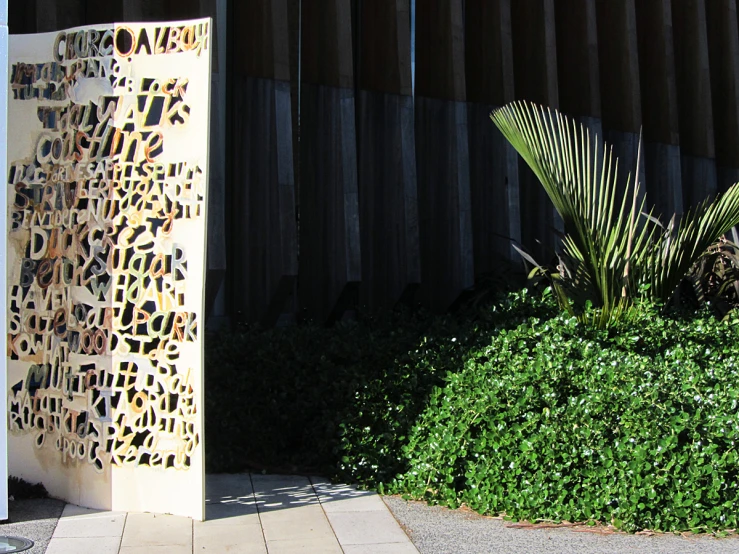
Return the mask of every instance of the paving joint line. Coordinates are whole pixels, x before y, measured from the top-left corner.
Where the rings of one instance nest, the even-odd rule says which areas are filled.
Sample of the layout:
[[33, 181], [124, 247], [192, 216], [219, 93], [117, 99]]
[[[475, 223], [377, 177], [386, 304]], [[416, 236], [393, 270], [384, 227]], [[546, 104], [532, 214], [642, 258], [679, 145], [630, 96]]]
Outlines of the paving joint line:
[[325, 518], [328, 522], [336, 541], [339, 546], [342, 553], [343, 554], [345, 553], [343, 546], [335, 530], [330, 518], [328, 514], [325, 510], [323, 503], [316, 489], [311, 476], [308, 477], [309, 482], [315, 496], [318, 501]]
[[54, 539], [54, 535], [57, 527], [62, 518], [64, 511], [69, 503], [65, 501], [64, 507], [63, 507], [61, 512], [55, 522], [54, 525], [51, 535], [47, 544], [46, 549], [49, 547]]
[[125, 529], [127, 525], [128, 512], [125, 512], [123, 525], [121, 533], [119, 540], [118, 553], [120, 554], [120, 552], [122, 548], [122, 542], [123, 536], [125, 532]]
[[384, 495], [378, 494], [386, 509], [390, 514], [401, 530], [406, 536], [408, 540], [414, 548], [420, 554], [420, 550], [419, 549], [411, 538], [410, 529], [401, 522], [396, 516], [394, 512], [390, 508], [384, 498]]
[[254, 483], [251, 472], [248, 473], [252, 490], [251, 494], [254, 505], [256, 509], [263, 541], [265, 547], [265, 551], [269, 554], [269, 547], [267, 542], [263, 524], [261, 518], [261, 512], [257, 501]]

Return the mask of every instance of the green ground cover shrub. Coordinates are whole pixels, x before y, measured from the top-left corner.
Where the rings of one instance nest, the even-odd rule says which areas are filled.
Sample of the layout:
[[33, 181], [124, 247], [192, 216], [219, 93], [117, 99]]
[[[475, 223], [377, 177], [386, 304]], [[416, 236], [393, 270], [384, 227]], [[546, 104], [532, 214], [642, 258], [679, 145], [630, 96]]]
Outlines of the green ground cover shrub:
[[739, 527], [739, 454], [739, 318], [730, 314], [723, 322], [706, 312], [670, 316], [655, 308], [639, 303], [632, 324], [617, 323], [605, 330], [588, 327], [560, 311], [551, 296], [542, 300], [521, 292], [496, 305], [477, 308], [454, 316], [434, 317], [405, 313], [365, 319], [327, 329], [309, 326], [268, 330], [244, 329], [206, 341], [206, 462], [208, 471], [270, 470], [320, 473], [453, 507], [464, 503], [478, 512], [531, 520], [602, 521], [627, 529], [713, 530]]
[[463, 503], [484, 514], [505, 513], [515, 519], [567, 521], [602, 521], [625, 529], [710, 530], [739, 527], [739, 454], [739, 319], [721, 322], [707, 314], [686, 318], [671, 318], [644, 307], [636, 324], [605, 330], [590, 329], [565, 314], [548, 320], [533, 321], [493, 337], [488, 345], [468, 355], [462, 372], [448, 375], [445, 386], [436, 389], [404, 448], [411, 469], [398, 477], [388, 489], [454, 507]]

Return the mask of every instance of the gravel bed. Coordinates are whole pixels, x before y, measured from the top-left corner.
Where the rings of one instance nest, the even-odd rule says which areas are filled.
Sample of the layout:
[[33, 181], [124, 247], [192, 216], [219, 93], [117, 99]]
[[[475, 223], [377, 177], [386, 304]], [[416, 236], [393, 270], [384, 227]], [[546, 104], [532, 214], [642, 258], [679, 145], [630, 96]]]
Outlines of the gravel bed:
[[[636, 535], [617, 532], [609, 533], [605, 528], [596, 533], [579, 531], [566, 528], [544, 528], [536, 529], [511, 527], [512, 523], [496, 518], [484, 517], [469, 511], [448, 509], [419, 502], [409, 502], [394, 496], [386, 496], [384, 501], [407, 533], [421, 554], [483, 554], [492, 553], [529, 554], [533, 553], [602, 554], [621, 554], [628, 552], [663, 554], [720, 554], [739, 553], [739, 538], [735, 536], [718, 539], [711, 536], [692, 536], [687, 538], [672, 534]], [[579, 527], [575, 529], [594, 529]]]
[[7, 536], [17, 536], [30, 539], [35, 543], [33, 548], [23, 554], [44, 554], [51, 539], [60, 516], [65, 506], [65, 502], [53, 499], [30, 499], [26, 500], [9, 501], [9, 518], [7, 522], [0, 524], [0, 535]]

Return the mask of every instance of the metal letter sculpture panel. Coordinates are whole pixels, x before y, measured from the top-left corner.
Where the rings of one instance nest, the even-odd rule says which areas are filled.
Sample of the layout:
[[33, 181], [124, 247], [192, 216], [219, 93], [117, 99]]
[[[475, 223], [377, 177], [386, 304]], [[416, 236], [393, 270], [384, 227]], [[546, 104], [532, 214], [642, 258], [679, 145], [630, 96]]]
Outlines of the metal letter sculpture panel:
[[173, 513], [203, 519], [202, 350], [210, 68], [210, 19], [173, 23], [100, 25], [46, 34], [11, 37], [9, 87], [7, 320], [9, 460], [10, 473], [32, 481], [42, 481], [52, 495], [93, 508]]

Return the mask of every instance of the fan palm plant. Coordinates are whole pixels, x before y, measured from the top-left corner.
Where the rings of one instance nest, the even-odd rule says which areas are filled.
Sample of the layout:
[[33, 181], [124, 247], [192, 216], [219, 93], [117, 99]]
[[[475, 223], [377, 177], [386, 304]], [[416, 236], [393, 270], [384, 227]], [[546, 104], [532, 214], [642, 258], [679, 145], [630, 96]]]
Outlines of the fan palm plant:
[[[726, 193], [714, 200], [706, 200], [679, 218], [674, 215], [666, 226], [650, 213], [645, 213], [646, 200], [638, 182], [628, 178], [625, 190], [617, 188], [618, 162], [611, 149], [591, 136], [588, 129], [554, 110], [526, 102], [516, 102], [493, 111], [492, 120], [537, 176], [564, 223], [564, 235], [559, 274], [553, 283], [561, 306], [598, 326], [606, 326], [630, 311], [639, 297], [666, 302], [691, 268], [712, 245], [739, 222], [739, 184], [733, 185]], [[598, 310], [589, 312], [582, 309], [590, 303]]]

